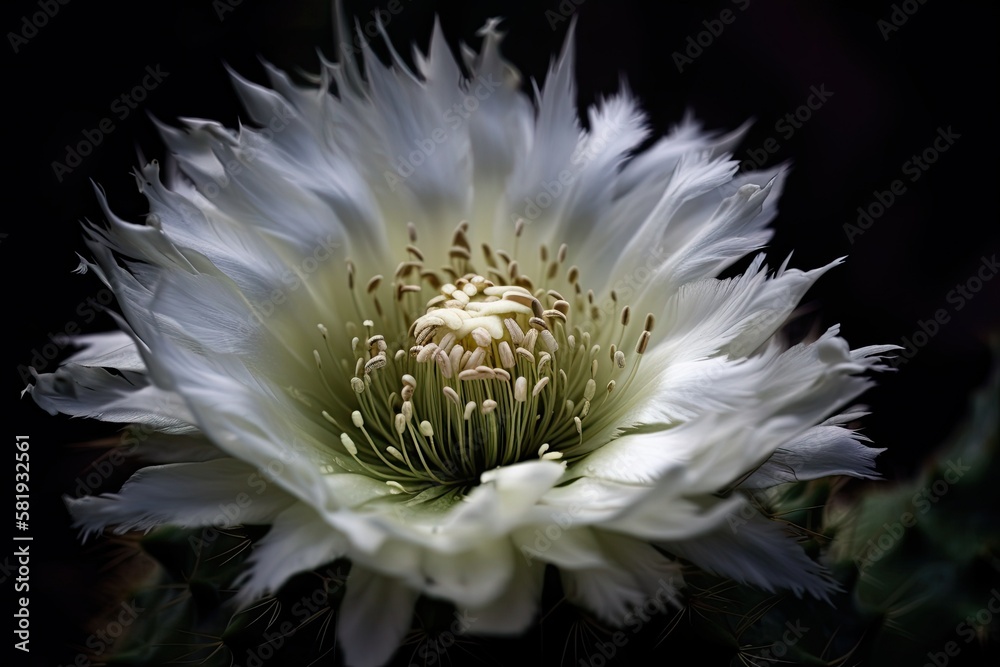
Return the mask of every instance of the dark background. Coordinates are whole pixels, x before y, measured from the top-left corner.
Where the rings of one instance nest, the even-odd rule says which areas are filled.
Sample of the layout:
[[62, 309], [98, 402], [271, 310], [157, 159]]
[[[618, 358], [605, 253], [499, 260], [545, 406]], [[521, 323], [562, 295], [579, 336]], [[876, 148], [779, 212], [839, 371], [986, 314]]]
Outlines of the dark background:
[[[505, 16], [505, 55], [526, 75], [540, 80], [567, 33], [570, 12], [576, 18], [578, 99], [581, 108], [627, 81], [660, 134], [689, 109], [710, 128], [729, 130], [751, 117], [758, 120], [736, 157], [746, 161], [772, 138], [765, 165], [793, 162], [770, 250], [772, 266], [794, 250], [791, 266], [808, 269], [848, 254], [847, 263], [829, 273], [808, 296], [804, 326], [840, 324], [851, 346], [902, 342], [943, 307], [950, 318], [898, 372], [879, 376], [879, 386], [864, 397], [875, 413], [864, 420], [864, 433], [889, 450], [879, 458], [880, 469], [890, 480], [910, 478], [961, 417], [969, 392], [984, 381], [989, 367], [987, 334], [1000, 326], [1000, 279], [994, 279], [959, 311], [946, 298], [951, 289], [975, 275], [984, 258], [1000, 253], [996, 203], [996, 7], [993, 3], [899, 2], [915, 13], [889, 31], [892, 3], [794, 2], [790, 1], [690, 2], [435, 2], [399, 0], [403, 9], [386, 26], [399, 51], [415, 40], [424, 49], [436, 13], [454, 50], [458, 40], [478, 46], [475, 30], [490, 16]], [[25, 386], [20, 369], [71, 321], [90, 332], [112, 328], [109, 318], [91, 316], [85, 302], [102, 288], [95, 277], [71, 274], [84, 250], [78, 221], [102, 217], [93, 192], [94, 183], [105, 189], [116, 212], [134, 221], [145, 209], [129, 171], [140, 161], [164, 155], [147, 113], [169, 122], [180, 116], [205, 117], [233, 126], [242, 116], [222, 63], [255, 81], [263, 81], [260, 57], [288, 70], [316, 71], [318, 47], [333, 58], [332, 8], [323, 1], [213, 3], [209, 1], [67, 3], [14, 53], [10, 33], [23, 32], [23, 18], [40, 11], [37, 3], [18, 0], [3, 7], [6, 123], [4, 149], [6, 195], [0, 249], [7, 298], [6, 425], [9, 435], [31, 435], [33, 664], [53, 664], [74, 655], [66, 643], [82, 640], [81, 623], [99, 605], [100, 555], [73, 535], [58, 496], [72, 491], [76, 476], [98, 452], [66, 445], [112, 434], [104, 425], [47, 415], [17, 393]], [[107, 116], [115, 127], [78, 167], [58, 180], [51, 166]], [[844, 228], [897, 178], [907, 187], [868, 230], [850, 240]], [[147, 65], [170, 74], [123, 120], [112, 101], [141, 82]], [[930, 146], [942, 127], [960, 136], [916, 182], [902, 166]], [[679, 71], [674, 54], [685, 50], [725, 8], [734, 19]], [[806, 102], [813, 86], [833, 93], [791, 136], [777, 122]], [[353, 1], [346, 8], [364, 24], [389, 2]]]

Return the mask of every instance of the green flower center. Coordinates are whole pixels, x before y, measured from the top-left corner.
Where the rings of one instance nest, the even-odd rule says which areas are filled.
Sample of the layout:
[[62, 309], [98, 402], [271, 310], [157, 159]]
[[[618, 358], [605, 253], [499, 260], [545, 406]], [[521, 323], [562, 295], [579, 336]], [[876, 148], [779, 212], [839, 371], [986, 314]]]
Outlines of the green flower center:
[[[535, 458], [572, 462], [603, 444], [586, 436], [613, 427], [616, 408], [634, 378], [653, 329], [653, 315], [647, 315], [640, 334], [627, 304], [619, 309], [614, 291], [610, 295], [616, 318], [597, 306], [593, 291], [584, 292], [578, 267], [564, 267], [568, 247], [563, 243], [551, 259], [546, 246], [539, 248], [544, 275], [541, 281], [520, 273], [517, 256], [482, 245], [483, 273], [475, 268], [465, 222], [454, 231], [449, 265], [436, 272], [426, 269], [411, 225], [409, 259], [399, 264], [392, 283], [393, 306], [387, 310], [376, 296], [385, 278], [373, 275], [361, 291], [354, 281], [354, 266], [349, 264], [349, 285], [364, 332], [351, 322], [353, 360], [337, 359], [329, 343], [329, 330], [319, 324], [327, 354], [314, 350], [317, 366], [335, 403], [322, 411], [323, 418], [339, 433], [339, 447], [362, 472], [385, 481], [398, 493], [417, 493], [433, 486], [465, 488], [476, 485], [483, 471]], [[336, 388], [346, 381], [352, 389], [350, 401]], [[628, 354], [621, 346], [631, 337]]]

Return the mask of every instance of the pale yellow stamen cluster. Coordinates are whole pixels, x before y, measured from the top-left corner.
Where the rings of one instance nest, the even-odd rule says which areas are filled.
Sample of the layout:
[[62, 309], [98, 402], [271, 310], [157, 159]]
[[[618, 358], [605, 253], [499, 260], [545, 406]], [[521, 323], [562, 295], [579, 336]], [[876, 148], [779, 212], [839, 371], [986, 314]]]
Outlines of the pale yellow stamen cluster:
[[[324, 383], [338, 404], [321, 412], [324, 419], [339, 430], [340, 447], [361, 469], [386, 481], [394, 493], [415, 493], [441, 484], [464, 488], [478, 483], [481, 472], [531, 458], [570, 461], [600, 446], [583, 438], [589, 425], [600, 430], [615, 418], [614, 406], [631, 382], [649, 342], [654, 319], [647, 315], [631, 361], [619, 345], [634, 326], [629, 305], [614, 318], [596, 306], [593, 292], [583, 292], [577, 267], [560, 270], [567, 256], [565, 244], [551, 261], [544, 246], [540, 252], [546, 276], [538, 284], [521, 272], [515, 256], [483, 245], [487, 276], [474, 270], [465, 222], [456, 229], [449, 255], [451, 263], [438, 273], [425, 269], [424, 254], [416, 245], [415, 227], [409, 226], [410, 244], [406, 249], [410, 259], [398, 265], [391, 288], [394, 307], [386, 310], [378, 298], [386, 279], [380, 274], [369, 279], [361, 296], [355, 289], [353, 264], [348, 265], [348, 282], [358, 313], [372, 312], [373, 319], [363, 319], [367, 335], [355, 336], [356, 325], [348, 323], [353, 361], [341, 359], [332, 365], [354, 389], [350, 395], [334, 391], [318, 350], [313, 352]], [[331, 359], [338, 359], [327, 341], [327, 328], [319, 325]], [[414, 302], [428, 290], [433, 290], [414, 313]], [[388, 340], [385, 335], [407, 331], [406, 336]], [[607, 358], [601, 354], [602, 342], [608, 347]], [[335, 414], [351, 415], [349, 419], [336, 419]]]

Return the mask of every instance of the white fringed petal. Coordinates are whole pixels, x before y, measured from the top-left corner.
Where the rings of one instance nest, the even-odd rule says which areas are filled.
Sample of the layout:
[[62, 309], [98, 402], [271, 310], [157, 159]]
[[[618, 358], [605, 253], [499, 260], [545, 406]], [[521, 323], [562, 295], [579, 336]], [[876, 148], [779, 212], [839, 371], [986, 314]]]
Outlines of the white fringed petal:
[[250, 566], [236, 583], [238, 587], [237, 601], [241, 606], [245, 606], [262, 594], [274, 592], [293, 575], [314, 569], [345, 555], [348, 545], [344, 537], [332, 530], [322, 520], [313, 509], [304, 504], [294, 502], [271, 520], [271, 528], [262, 540], [256, 544], [249, 560]]
[[540, 564], [534, 567], [519, 562], [515, 567], [511, 580], [500, 596], [485, 606], [470, 606], [457, 611], [460, 628], [466, 626], [469, 633], [480, 635], [512, 635], [524, 631], [536, 618], [543, 585], [544, 569]]
[[391, 578], [374, 573], [355, 563], [352, 568], [347, 580], [345, 596], [338, 615], [337, 636], [343, 648], [346, 662], [351, 667], [377, 667], [386, 663], [395, 652], [410, 625], [413, 606], [417, 597], [417, 592]]
[[868, 439], [843, 427], [827, 425], [811, 428], [801, 435], [783, 444], [751, 475], [740, 484], [740, 488], [755, 489], [766, 488], [780, 484], [840, 475], [871, 479], [879, 477], [875, 471], [875, 456], [886, 450], [867, 446], [862, 441]]
[[755, 515], [746, 520], [738, 508], [733, 508], [728, 523], [695, 540], [658, 543], [662, 548], [675, 555], [690, 561], [704, 570], [770, 591], [789, 588], [798, 596], [808, 594], [821, 599], [828, 599], [829, 594], [839, 589], [838, 585], [822, 567], [810, 559], [792, 537], [785, 532], [780, 523], [767, 520]]
[[623, 627], [637, 611], [650, 603], [666, 612], [667, 605], [676, 605], [677, 592], [682, 583], [679, 565], [667, 558], [649, 545], [637, 540], [608, 535], [602, 541], [605, 557], [603, 565], [595, 568], [577, 569], [564, 568], [560, 571], [567, 598], [594, 613], [603, 621], [614, 627]]
[[279, 514], [294, 503], [294, 499], [278, 489], [250, 466], [236, 459], [226, 458], [203, 462], [171, 464], [145, 467], [134, 473], [118, 493], [65, 499], [76, 526], [86, 535], [114, 526], [117, 535], [132, 530], [147, 531], [161, 524], [170, 524], [183, 527], [199, 527], [206, 526], [229, 527], [242, 524], [264, 524], [273, 522]]
[[150, 385], [144, 374], [130, 371], [114, 374], [102, 368], [71, 364], [60, 367], [55, 373], [35, 375], [36, 382], [26, 389], [40, 407], [52, 414], [63, 413], [78, 417], [89, 417], [111, 422], [141, 424], [153, 429], [169, 433], [193, 433], [195, 420], [177, 394]]

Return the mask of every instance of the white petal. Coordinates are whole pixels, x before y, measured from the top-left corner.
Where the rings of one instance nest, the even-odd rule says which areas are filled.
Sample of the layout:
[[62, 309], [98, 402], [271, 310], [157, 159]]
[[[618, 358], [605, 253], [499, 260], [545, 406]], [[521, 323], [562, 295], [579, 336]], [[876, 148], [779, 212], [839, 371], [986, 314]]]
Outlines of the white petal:
[[727, 524], [695, 540], [659, 543], [667, 551], [690, 561], [704, 570], [771, 591], [781, 588], [791, 589], [798, 597], [806, 593], [822, 599], [828, 599], [828, 595], [839, 588], [835, 581], [816, 563], [809, 559], [799, 544], [785, 533], [780, 523], [753, 516], [747, 521], [738, 509], [734, 509]]
[[145, 367], [134, 341], [129, 335], [121, 331], [66, 337], [63, 341], [83, 348], [68, 358], [64, 363], [89, 367], [112, 368], [122, 371], [145, 372]]
[[679, 566], [648, 545], [636, 540], [608, 535], [602, 539], [606, 560], [603, 567], [578, 570], [564, 569], [560, 570], [567, 599], [589, 609], [604, 621], [615, 627], [621, 627], [631, 622], [639, 610], [651, 608], [661, 613], [666, 611], [668, 606], [677, 604], [677, 590], [682, 584]]
[[545, 568], [540, 566], [532, 567], [519, 563], [515, 568], [513, 576], [501, 595], [486, 606], [470, 606], [457, 612], [459, 621], [467, 621], [468, 631], [473, 634], [497, 634], [510, 635], [520, 633], [527, 629], [537, 615], [540, 601]]
[[423, 580], [422, 590], [432, 596], [450, 600], [461, 606], [483, 607], [498, 598], [509, 584], [514, 572], [516, 554], [510, 541], [504, 537], [491, 540], [484, 540], [473, 548], [458, 554], [444, 554], [427, 549], [423, 550], [421, 569]]
[[117, 535], [132, 530], [147, 531], [158, 525], [167, 524], [184, 527], [215, 526], [231, 526], [243, 524], [268, 523], [294, 501], [243, 461], [227, 458], [204, 462], [171, 464], [142, 468], [129, 479], [118, 493], [65, 499], [76, 526], [82, 529], [86, 535], [114, 525]]
[[511, 534], [511, 538], [517, 546], [523, 561], [533, 568], [543, 568], [546, 562], [561, 568], [583, 569], [602, 566], [604, 559], [600, 545], [594, 532], [590, 526], [574, 527], [575, 518], [567, 512], [552, 512], [553, 520], [549, 523], [526, 527], [514, 530]]
[[358, 564], [353, 564], [347, 580], [346, 593], [339, 611], [337, 636], [343, 647], [346, 664], [350, 667], [379, 667], [389, 661], [409, 628], [417, 593], [392, 578], [373, 573]]
[[31, 395], [39, 406], [51, 414], [62, 413], [80, 417], [90, 417], [112, 422], [141, 424], [169, 433], [187, 433], [195, 431], [194, 419], [179, 396], [149, 384], [144, 374], [127, 371], [120, 374], [113, 374], [103, 368], [74, 365], [63, 365], [55, 373], [35, 374], [35, 383], [24, 390]]
[[782, 445], [751, 475], [738, 486], [742, 488], [767, 488], [778, 484], [815, 479], [828, 476], [843, 475], [871, 479], [879, 477], [875, 471], [875, 456], [886, 450], [867, 446], [860, 441], [864, 437], [845, 428], [827, 425], [814, 427]]
[[272, 519], [272, 526], [263, 539], [256, 544], [249, 560], [251, 566], [237, 581], [237, 601], [244, 606], [263, 593], [275, 591], [292, 576], [300, 572], [309, 571], [343, 556], [346, 551], [346, 540], [338, 533], [330, 528], [310, 506], [296, 502]]

